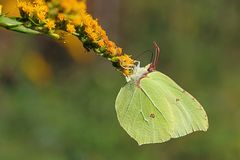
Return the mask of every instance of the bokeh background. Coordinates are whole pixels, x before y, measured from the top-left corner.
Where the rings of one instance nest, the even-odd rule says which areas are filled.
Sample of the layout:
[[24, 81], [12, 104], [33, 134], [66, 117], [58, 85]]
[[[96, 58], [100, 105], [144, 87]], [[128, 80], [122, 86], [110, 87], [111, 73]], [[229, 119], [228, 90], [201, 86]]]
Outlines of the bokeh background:
[[[81, 43], [73, 37], [67, 35], [64, 40], [57, 42], [46, 37], [26, 35], [0, 29], [0, 160], [104, 160], [108, 159], [121, 160], [125, 159], [134, 160], [166, 160], [179, 159], [200, 160], [204, 159], [215, 160], [240, 160], [240, 8], [240, 0], [203, 0], [199, 1], [181, 0], [152, 0], [148, 1], [138, 0], [88, 0], [90, 13], [97, 17], [108, 33], [110, 37], [129, 53], [138, 58], [145, 64], [150, 63], [151, 53], [141, 54], [146, 50], [152, 50], [152, 41], [157, 41], [161, 47], [161, 56], [159, 66], [159, 70], [171, 77], [184, 88], [197, 97], [208, 113], [210, 126], [207, 133], [196, 133], [161, 144], [138, 146], [136, 142], [128, 136], [118, 123], [114, 107], [114, 102], [118, 92], [125, 82], [124, 78], [104, 59], [92, 53], [87, 53], [82, 47]], [[10, 15], [18, 15], [15, 0], [0, 0], [0, 3], [4, 5], [4, 12]]]

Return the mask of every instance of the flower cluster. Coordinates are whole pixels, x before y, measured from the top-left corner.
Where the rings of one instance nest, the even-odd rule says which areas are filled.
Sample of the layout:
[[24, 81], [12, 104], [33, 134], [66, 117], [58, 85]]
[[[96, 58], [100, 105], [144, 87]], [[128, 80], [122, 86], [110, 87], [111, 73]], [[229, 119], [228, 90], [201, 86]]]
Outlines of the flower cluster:
[[126, 76], [131, 75], [136, 62], [128, 55], [123, 53], [122, 48], [118, 47], [114, 42], [110, 41], [106, 33], [99, 24], [97, 20], [87, 13], [87, 8], [85, 0], [18, 0], [18, 7], [20, 11], [22, 19], [21, 19], [27, 27], [45, 33], [54, 37], [59, 38], [58, 31], [61, 30], [65, 31], [76, 36], [83, 42], [83, 46], [88, 50], [92, 50], [111, 61], [116, 68], [120, 71]]

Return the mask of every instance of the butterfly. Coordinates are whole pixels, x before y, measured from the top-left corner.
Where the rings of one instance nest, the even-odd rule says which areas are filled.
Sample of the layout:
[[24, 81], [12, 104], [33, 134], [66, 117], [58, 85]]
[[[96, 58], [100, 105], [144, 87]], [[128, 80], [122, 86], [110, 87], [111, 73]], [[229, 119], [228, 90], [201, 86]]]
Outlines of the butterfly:
[[126, 86], [122, 87], [116, 99], [115, 106], [118, 119], [121, 125], [132, 138], [136, 140], [139, 145], [154, 143], [162, 143], [174, 138], [181, 137], [196, 131], [207, 131], [209, 125], [208, 122], [208, 118], [206, 113], [201, 105], [193, 96], [183, 89], [170, 78], [164, 74], [156, 70], [156, 64], [159, 58], [160, 53], [160, 49], [154, 41], [154, 46], [156, 50], [152, 63], [144, 67], [140, 67], [140, 62], [134, 69], [133, 73], [129, 78], [128, 76]]

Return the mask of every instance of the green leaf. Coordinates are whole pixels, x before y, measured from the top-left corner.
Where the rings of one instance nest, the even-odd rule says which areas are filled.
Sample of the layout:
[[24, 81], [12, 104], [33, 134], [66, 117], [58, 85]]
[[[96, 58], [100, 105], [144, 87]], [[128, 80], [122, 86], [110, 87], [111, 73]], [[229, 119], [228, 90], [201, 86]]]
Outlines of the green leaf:
[[35, 30], [28, 28], [22, 25], [19, 25], [19, 26], [7, 28], [10, 30], [19, 32], [23, 33], [32, 34], [40, 34], [42, 33]]
[[23, 33], [34, 34], [40, 34], [42, 33], [35, 30], [25, 27], [22, 22], [19, 22], [16, 18], [12, 18], [6, 17], [3, 15], [1, 15], [0, 18], [0, 26], [1, 26], [9, 30], [15, 31]]
[[121, 126], [126, 130], [129, 135], [137, 141], [139, 145], [153, 143], [161, 143], [169, 140], [172, 138], [177, 138], [191, 133], [195, 131], [206, 131], [208, 128], [208, 120], [205, 112], [199, 102], [167, 76], [157, 71], [154, 71], [135, 80], [133, 79], [124, 86], [120, 91], [117, 97], [115, 106], [117, 114], [117, 116]]
[[0, 15], [0, 26], [7, 27], [11, 27], [21, 25], [24, 23], [18, 21], [14, 18], [9, 18], [2, 15]]

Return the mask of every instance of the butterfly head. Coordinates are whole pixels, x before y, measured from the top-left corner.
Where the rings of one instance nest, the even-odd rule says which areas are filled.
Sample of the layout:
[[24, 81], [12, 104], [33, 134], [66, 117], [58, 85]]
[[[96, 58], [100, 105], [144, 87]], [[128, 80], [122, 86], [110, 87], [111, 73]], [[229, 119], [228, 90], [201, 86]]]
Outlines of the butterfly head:
[[133, 70], [133, 74], [127, 77], [126, 78], [127, 82], [132, 81], [138, 82], [141, 78], [145, 77], [149, 72], [149, 67], [150, 69], [151, 64], [146, 65], [148, 66], [142, 67], [140, 66], [140, 62], [137, 62], [137, 64], [134, 68]]
[[139, 80], [147, 75], [147, 74], [156, 70], [156, 67], [159, 59], [160, 53], [160, 49], [156, 42], [153, 42], [153, 43], [155, 50], [155, 54], [156, 55], [152, 56], [152, 62], [146, 66], [145, 67], [141, 67], [139, 61], [136, 61], [136, 64], [133, 70], [133, 74], [127, 77], [126, 78], [127, 82], [131, 81], [132, 80], [136, 82], [139, 82]]

